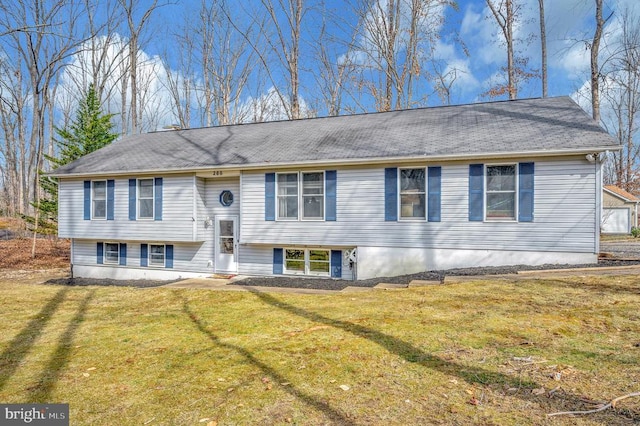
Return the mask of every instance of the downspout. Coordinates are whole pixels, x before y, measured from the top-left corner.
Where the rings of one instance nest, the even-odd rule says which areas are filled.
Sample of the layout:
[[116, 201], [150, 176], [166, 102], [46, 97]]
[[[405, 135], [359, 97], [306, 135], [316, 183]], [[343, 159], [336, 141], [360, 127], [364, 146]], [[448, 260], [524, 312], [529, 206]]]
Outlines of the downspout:
[[602, 207], [602, 186], [603, 182], [601, 170], [602, 170], [600, 158], [597, 154], [595, 164], [596, 191], [595, 220], [595, 224], [594, 255], [595, 253], [598, 257], [600, 253], [600, 235], [601, 229]]

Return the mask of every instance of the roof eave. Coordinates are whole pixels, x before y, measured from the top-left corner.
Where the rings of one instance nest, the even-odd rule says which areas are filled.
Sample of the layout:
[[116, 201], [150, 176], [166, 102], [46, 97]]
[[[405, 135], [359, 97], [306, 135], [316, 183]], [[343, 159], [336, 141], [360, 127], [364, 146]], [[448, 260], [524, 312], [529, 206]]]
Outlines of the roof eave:
[[517, 157], [550, 157], [580, 155], [610, 151], [618, 151], [622, 148], [618, 146], [605, 146], [576, 149], [531, 151], [515, 151], [491, 153], [435, 155], [386, 157], [378, 157], [354, 159], [322, 160], [316, 160], [293, 162], [283, 162], [273, 163], [269, 162], [249, 164], [214, 165], [205, 167], [166, 169], [148, 169], [121, 171], [112, 171], [81, 173], [70, 173], [58, 174], [53, 171], [46, 175], [57, 178], [69, 178], [99, 176], [124, 176], [148, 174], [175, 174], [192, 172], [196, 173], [212, 170], [251, 170], [298, 167], [329, 166], [362, 165], [370, 164], [374, 165], [405, 162], [429, 161], [430, 162], [512, 158]]

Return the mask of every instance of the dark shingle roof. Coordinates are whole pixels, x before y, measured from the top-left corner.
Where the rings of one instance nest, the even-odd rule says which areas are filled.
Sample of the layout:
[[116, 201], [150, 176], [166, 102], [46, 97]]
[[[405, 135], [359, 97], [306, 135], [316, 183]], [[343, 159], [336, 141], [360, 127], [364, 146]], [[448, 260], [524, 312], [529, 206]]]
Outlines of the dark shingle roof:
[[355, 115], [159, 132], [128, 136], [110, 145], [56, 170], [53, 175], [126, 173], [133, 172], [207, 169], [215, 167], [249, 167], [320, 162], [332, 163], [411, 158], [453, 158], [525, 153], [617, 149], [618, 144], [569, 97], [543, 98], [430, 108]]

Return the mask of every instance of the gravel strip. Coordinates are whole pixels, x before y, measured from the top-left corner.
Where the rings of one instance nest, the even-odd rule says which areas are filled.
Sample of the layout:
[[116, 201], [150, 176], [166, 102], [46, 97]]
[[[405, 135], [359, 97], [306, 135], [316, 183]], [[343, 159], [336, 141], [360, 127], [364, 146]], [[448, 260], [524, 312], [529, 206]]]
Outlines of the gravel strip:
[[519, 271], [532, 270], [566, 269], [577, 268], [640, 265], [640, 259], [633, 261], [618, 261], [611, 259], [607, 259], [595, 264], [568, 265], [548, 264], [536, 266], [524, 265], [518, 265], [498, 267], [477, 267], [452, 269], [444, 271], [430, 271], [419, 273], [399, 276], [378, 278], [365, 280], [351, 281], [328, 279], [293, 277], [252, 277], [233, 283], [242, 286], [252, 286], [300, 288], [335, 290], [341, 290], [348, 286], [359, 287], [373, 287], [379, 283], [408, 284], [414, 280], [439, 281], [445, 276], [457, 276], [498, 275], [515, 274]]

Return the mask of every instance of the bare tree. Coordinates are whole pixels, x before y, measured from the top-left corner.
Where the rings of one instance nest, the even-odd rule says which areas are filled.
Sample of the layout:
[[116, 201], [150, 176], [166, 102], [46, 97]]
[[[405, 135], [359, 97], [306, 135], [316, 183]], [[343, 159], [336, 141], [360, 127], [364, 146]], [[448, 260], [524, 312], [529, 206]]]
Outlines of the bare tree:
[[612, 176], [604, 176], [608, 181], [632, 193], [640, 191], [640, 144], [638, 137], [640, 118], [640, 18], [633, 16], [629, 10], [623, 10], [620, 19], [621, 32], [618, 40], [614, 41], [618, 46], [611, 58], [607, 58], [608, 68], [605, 77], [599, 86], [606, 112], [601, 115], [602, 122], [609, 131], [619, 142], [622, 147], [621, 151], [613, 153], [613, 165]]
[[539, 16], [540, 32], [541, 54], [541, 67], [542, 89], [542, 97], [546, 98], [548, 94], [547, 69], [547, 53], [546, 32], [545, 17], [544, 0], [538, 0], [539, 6]]
[[[28, 111], [23, 110], [19, 112], [11, 109], [18, 132], [15, 163], [19, 189], [19, 200], [13, 200], [17, 206], [17, 212], [25, 214], [30, 209], [29, 203], [35, 193], [39, 170], [43, 164], [43, 155], [51, 136], [48, 130], [48, 113], [53, 104], [51, 90], [56, 75], [65, 65], [65, 61], [87, 37], [78, 33], [78, 20], [85, 12], [81, 3], [60, 0], [51, 2], [38, 1], [28, 2], [24, 0], [9, 0], [0, 3], [0, 32], [6, 35], [2, 41], [3, 52], [16, 63], [11, 68], [20, 73], [20, 83], [28, 87], [28, 97], [24, 96], [26, 90], [21, 87], [5, 88], [13, 93], [12, 99], [28, 99], [30, 103]], [[36, 31], [13, 31], [17, 28], [36, 28]]]
[[510, 99], [517, 99], [517, 88], [515, 78], [514, 45], [513, 30], [513, 26], [515, 19], [515, 14], [512, 0], [502, 0], [498, 3], [494, 4], [494, 0], [486, 0], [486, 3], [493, 15], [504, 37], [507, 51], [507, 80], [506, 91]]
[[600, 81], [601, 77], [598, 58], [600, 49], [600, 45], [603, 34], [604, 27], [606, 23], [612, 15], [605, 19], [603, 17], [603, 0], [594, 0], [596, 8], [595, 15], [595, 29], [592, 41], [590, 45], [590, 56], [591, 74], [590, 78], [591, 84], [591, 99], [593, 119], [599, 123], [601, 122], [600, 103]]
[[359, 80], [356, 84], [360, 87], [368, 89], [379, 111], [385, 111], [410, 107], [416, 103], [416, 93], [424, 94], [422, 101], [426, 102], [424, 91], [418, 91], [418, 83], [425, 74], [424, 69], [432, 58], [433, 48], [439, 35], [436, 29], [440, 27], [444, 8], [454, 3], [443, 0], [359, 0], [352, 5], [359, 22], [357, 43], [353, 51], [353, 63], [359, 67]]
[[[158, 6], [158, 0], [153, 0], [150, 6], [143, 10], [140, 17], [136, 18], [139, 7], [139, 0], [118, 0], [120, 5], [123, 9], [127, 25], [129, 41], [128, 42], [128, 67], [124, 69], [124, 76], [122, 86], [122, 115], [127, 111], [127, 89], [130, 89], [131, 98], [130, 102], [131, 106], [129, 112], [131, 123], [131, 133], [135, 134], [140, 131], [140, 114], [138, 108], [139, 95], [138, 84], [139, 49], [140, 49], [142, 33], [143, 33], [151, 15]], [[123, 118], [123, 133], [127, 133], [125, 120]]]

